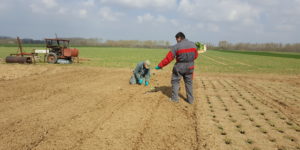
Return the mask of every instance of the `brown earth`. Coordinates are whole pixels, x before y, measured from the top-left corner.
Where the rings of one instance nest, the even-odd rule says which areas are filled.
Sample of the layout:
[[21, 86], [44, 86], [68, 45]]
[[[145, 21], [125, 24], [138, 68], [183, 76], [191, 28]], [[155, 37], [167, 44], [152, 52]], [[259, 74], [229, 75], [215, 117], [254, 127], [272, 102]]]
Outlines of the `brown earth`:
[[218, 74], [196, 74], [194, 82], [196, 104], [190, 105], [183, 100], [185, 94], [183, 83], [181, 90], [181, 99], [179, 103], [173, 103], [168, 100], [170, 95], [170, 71], [166, 70], [158, 71], [152, 76], [151, 85], [157, 88], [134, 85], [130, 86], [128, 82], [131, 73], [131, 69], [116, 69], [89, 67], [73, 67], [53, 65], [10, 65], [0, 64], [0, 149], [6, 150], [39, 149], [125, 149], [220, 149], [254, 149], [258, 150], [291, 149], [300, 149], [300, 119], [300, 77], [298, 76]]

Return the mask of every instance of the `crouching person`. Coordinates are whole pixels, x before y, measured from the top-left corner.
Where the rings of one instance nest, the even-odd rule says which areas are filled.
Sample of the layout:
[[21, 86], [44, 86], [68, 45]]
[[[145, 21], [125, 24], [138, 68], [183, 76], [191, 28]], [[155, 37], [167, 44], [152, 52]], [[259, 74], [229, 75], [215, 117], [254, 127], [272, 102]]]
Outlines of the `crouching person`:
[[141, 84], [139, 85], [145, 84], [145, 86], [148, 86], [149, 85], [150, 77], [150, 62], [151, 61], [147, 60], [146, 61], [138, 63], [134, 71], [133, 70], [133, 74], [130, 79], [130, 84]]

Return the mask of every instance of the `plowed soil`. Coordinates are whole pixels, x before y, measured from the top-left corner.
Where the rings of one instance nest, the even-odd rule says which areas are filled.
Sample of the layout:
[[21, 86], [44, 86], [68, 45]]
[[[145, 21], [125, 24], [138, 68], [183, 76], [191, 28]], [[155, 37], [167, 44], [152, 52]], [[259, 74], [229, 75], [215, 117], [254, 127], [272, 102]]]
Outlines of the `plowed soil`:
[[252, 149], [260, 150], [289, 149], [300, 149], [300, 76], [223, 74], [195, 74], [194, 83], [194, 94], [197, 100], [192, 106], [184, 101], [185, 95], [183, 82], [181, 88], [181, 98], [179, 103], [174, 103], [169, 101], [171, 90], [170, 80], [171, 72], [167, 70], [154, 72], [151, 79], [151, 87], [127, 84], [131, 74], [131, 69], [120, 69], [89, 67], [82, 67], [50, 65], [12, 65], [0, 64], [0, 149], [7, 150], [38, 149], [42, 150], [51, 149], [156, 149], [209, 149], [213, 150]]

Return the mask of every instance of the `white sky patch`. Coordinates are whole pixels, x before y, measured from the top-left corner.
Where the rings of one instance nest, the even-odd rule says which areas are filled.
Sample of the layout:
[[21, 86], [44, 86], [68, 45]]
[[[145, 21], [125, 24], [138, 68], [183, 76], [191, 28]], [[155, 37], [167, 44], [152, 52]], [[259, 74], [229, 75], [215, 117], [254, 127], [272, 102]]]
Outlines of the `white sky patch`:
[[206, 27], [208, 30], [208, 31], [215, 32], [219, 32], [220, 29], [218, 25], [214, 24], [207, 24]]
[[149, 8], [166, 9], [176, 8], [177, 3], [176, 0], [100, 0], [102, 3], [107, 4], [113, 4], [125, 7], [138, 8], [142, 9], [143, 8]]
[[155, 16], [149, 13], [146, 13], [146, 14], [138, 16], [137, 17], [137, 22], [141, 24], [142, 23], [149, 23], [154, 24], [158, 25], [156, 24], [161, 24], [169, 22], [169, 20], [165, 17], [161, 15], [159, 15]]
[[276, 25], [275, 28], [276, 29], [280, 31], [288, 31], [286, 32], [290, 31], [293, 31], [295, 27], [293, 25], [285, 24], [278, 24], [280, 25]]
[[196, 20], [203, 20], [219, 22], [224, 21], [232, 22], [235, 21], [240, 21], [247, 18], [257, 18], [259, 14], [259, 10], [257, 8], [253, 7], [247, 3], [239, 0], [213, 0], [209, 1], [203, 0], [181, 0], [179, 4], [178, 10], [179, 12], [183, 12], [183, 15], [187, 16]]
[[0, 2], [0, 12], [4, 12], [4, 11], [8, 10], [8, 3], [6, 3]]
[[82, 18], [86, 18], [87, 16], [87, 10], [85, 9], [80, 9], [79, 12], [79, 17]]
[[58, 13], [61, 14], [66, 14], [68, 11], [68, 9], [66, 8], [59, 8]]
[[179, 21], [175, 19], [171, 19], [170, 21], [172, 25], [176, 27], [180, 26], [180, 25]]
[[42, 0], [42, 2], [46, 8], [53, 8], [59, 5], [58, 4], [56, 1], [56, 0]]
[[86, 0], [82, 2], [82, 5], [87, 7], [91, 7], [95, 5], [95, 1], [93, 0]]
[[[131, 39], [156, 40], [158, 36], [163, 39], [168, 40], [169, 37], [179, 31], [183, 31], [192, 39], [198, 39], [202, 41], [215, 41], [222, 40], [248, 42], [280, 41], [285, 42], [299, 42], [300, 28], [300, 0], [208, 0], [108, 0], [5, 0], [0, 0], [0, 18], [1, 22], [0, 26], [1, 32], [4, 36], [13, 36], [15, 35], [33, 37], [43, 37], [47, 34], [51, 35], [55, 32], [58, 32], [54, 24], [64, 21], [64, 25], [59, 25], [61, 31], [68, 34], [64, 36], [79, 37], [94, 37], [116, 39], [123, 37]], [[21, 22], [25, 22], [21, 27], [14, 22], [18, 20]], [[78, 18], [84, 18], [85, 21], [77, 22]], [[114, 23], [114, 21], [124, 22], [126, 23]], [[129, 32], [120, 32], [121, 29]], [[197, 34], [201, 30], [201, 35]], [[79, 30], [82, 28], [86, 30]], [[157, 33], [153, 34], [155, 30]]]
[[202, 29], [203, 29], [205, 25], [202, 23], [197, 23], [196, 26], [197, 28]]
[[38, 5], [34, 3], [32, 4], [30, 4], [31, 11], [34, 13], [46, 13], [45, 9], [44, 9]]
[[36, 1], [32, 2], [29, 6], [30, 7], [32, 12], [34, 13], [43, 14], [48, 14], [52, 13], [53, 14], [58, 13], [62, 13], [61, 6], [60, 8], [56, 0], [42, 0], [40, 1]]
[[149, 13], [146, 13], [146, 14], [139, 16], [137, 16], [138, 23], [140, 23], [149, 22], [154, 20], [154, 16]]
[[103, 7], [101, 8], [100, 8], [99, 12], [99, 16], [100, 16], [102, 20], [109, 21], [118, 21], [120, 18], [121, 17], [125, 15], [122, 13], [113, 11], [110, 7]]
[[156, 22], [162, 23], [166, 23], [167, 21], [167, 20], [164, 16], [160, 15], [159, 15], [156, 20], [158, 21]]

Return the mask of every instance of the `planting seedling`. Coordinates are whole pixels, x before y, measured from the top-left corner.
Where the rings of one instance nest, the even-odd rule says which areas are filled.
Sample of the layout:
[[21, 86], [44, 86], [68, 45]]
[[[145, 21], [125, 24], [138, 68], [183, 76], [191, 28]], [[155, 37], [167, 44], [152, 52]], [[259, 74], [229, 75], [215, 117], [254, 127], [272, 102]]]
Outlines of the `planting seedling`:
[[260, 128], [261, 128], [261, 125], [257, 124], [256, 123], [255, 127]]
[[223, 130], [223, 127], [220, 125], [218, 125], [218, 129]]
[[269, 121], [268, 120], [268, 124], [272, 127], [275, 127], [275, 124], [273, 122]]
[[254, 142], [253, 140], [249, 139], [248, 140], [247, 138], [246, 143], [251, 144], [255, 143]]
[[216, 119], [214, 119], [212, 120], [216, 123], [218, 123], [220, 122]]
[[244, 134], [247, 133], [243, 130], [241, 129], [237, 130], [241, 133], [239, 134]]
[[247, 112], [243, 112], [242, 115], [246, 116], [250, 116], [249, 115]]
[[237, 121], [237, 120], [230, 118], [230, 122], [231, 121], [234, 123], [238, 122]]
[[276, 128], [276, 130], [280, 133], [284, 133], [284, 130], [280, 128]]
[[254, 119], [253, 118], [249, 118], [250, 121], [253, 122], [254, 122]]
[[256, 147], [255, 147], [251, 150], [262, 150], [260, 148]]
[[265, 134], [267, 134], [268, 133], [266, 129], [260, 128], [260, 131]]
[[271, 138], [270, 136], [269, 141], [272, 142], [276, 142], [276, 139], [275, 138]]
[[293, 129], [297, 132], [300, 132], [300, 127], [296, 126], [293, 126], [292, 129]]
[[279, 146], [278, 145], [277, 150], [285, 150], [287, 149], [283, 146]]
[[293, 124], [292, 122], [287, 121], [286, 124], [290, 126], [294, 125]]
[[221, 135], [226, 135], [228, 134], [224, 131], [221, 131]]
[[232, 140], [226, 137], [224, 140], [225, 144], [229, 145], [232, 144]]
[[296, 142], [297, 141], [295, 137], [289, 136], [285, 136], [283, 137], [293, 142]]
[[286, 120], [286, 118], [284, 117], [280, 117], [281, 120]]

